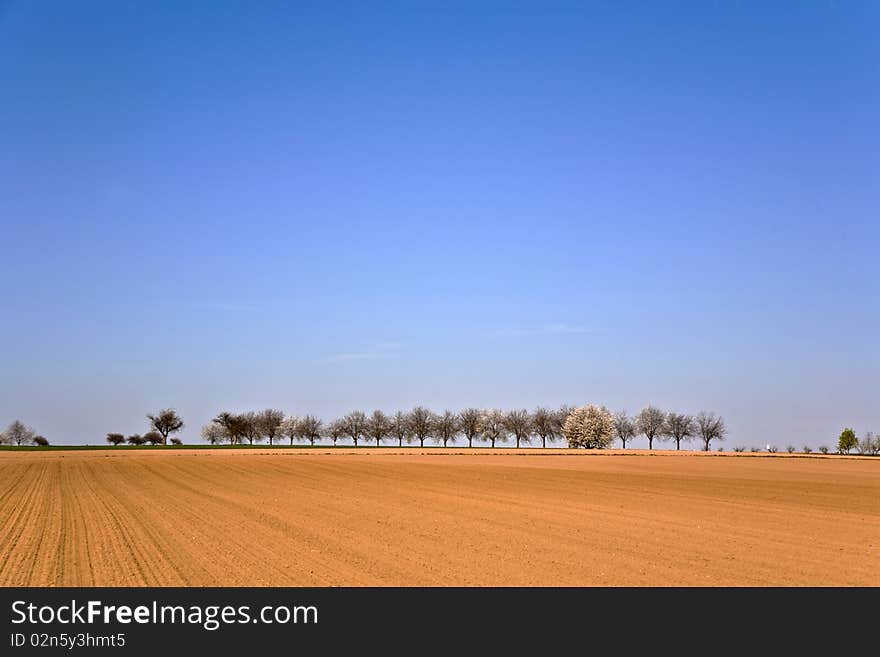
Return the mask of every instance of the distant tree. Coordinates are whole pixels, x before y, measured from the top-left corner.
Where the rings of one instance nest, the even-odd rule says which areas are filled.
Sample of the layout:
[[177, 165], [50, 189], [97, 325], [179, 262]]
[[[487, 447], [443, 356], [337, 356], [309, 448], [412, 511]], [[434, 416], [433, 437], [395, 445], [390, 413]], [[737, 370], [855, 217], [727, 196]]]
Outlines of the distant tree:
[[275, 438], [281, 435], [281, 426], [285, 416], [282, 410], [268, 408], [256, 414], [255, 419], [256, 423], [256, 427], [262, 437], [267, 438], [270, 446], [272, 445]]
[[460, 430], [468, 442], [468, 448], [473, 447], [473, 440], [478, 437], [481, 431], [481, 411], [475, 408], [466, 408], [459, 413], [459, 424]]
[[481, 438], [485, 441], [490, 442], [492, 448], [495, 448], [497, 442], [504, 442], [507, 437], [507, 430], [505, 426], [505, 416], [503, 412], [497, 409], [488, 409], [482, 413], [480, 422], [481, 432]]
[[860, 454], [867, 455], [873, 455], [877, 453], [878, 443], [875, 441], [873, 433], [869, 431], [865, 433], [864, 437], [858, 442], [858, 450]]
[[32, 444], [39, 447], [44, 447], [49, 445], [49, 441], [44, 436], [40, 435], [36, 435], [32, 440]]
[[281, 423], [278, 430], [279, 436], [283, 436], [289, 439], [290, 445], [292, 446], [297, 436], [297, 426], [299, 419], [295, 416], [291, 415], [284, 418]]
[[564, 427], [568, 418], [573, 411], [575, 407], [563, 403], [555, 413], [557, 435], [564, 438]]
[[233, 445], [241, 443], [244, 438], [246, 429], [244, 416], [228, 412], [222, 412], [211, 421], [223, 428], [226, 439]]
[[166, 444], [169, 435], [177, 432], [185, 426], [183, 420], [174, 409], [167, 408], [162, 410], [155, 414], [149, 414], [146, 416], [150, 423], [151, 428], [162, 436], [162, 442]]
[[149, 431], [142, 436], [144, 443], [147, 443], [151, 445], [155, 445], [164, 444], [164, 440], [162, 435], [157, 431]]
[[182, 443], [181, 439], [176, 437], [172, 437], [170, 440], [171, 444], [176, 445], [182, 445]]
[[212, 445], [220, 444], [221, 443], [228, 439], [227, 433], [225, 428], [219, 424], [212, 422], [202, 427], [201, 434], [202, 439]]
[[858, 441], [855, 432], [850, 428], [845, 428], [839, 436], [838, 445], [838, 451], [842, 454], [849, 454], [851, 450], [858, 446]]
[[405, 439], [408, 443], [410, 439], [408, 418], [407, 414], [401, 411], [397, 411], [390, 419], [390, 435], [398, 440], [399, 447], [401, 448]]
[[516, 448], [520, 448], [521, 441], [529, 442], [533, 430], [531, 417], [529, 412], [523, 409], [511, 411], [505, 414], [503, 422], [505, 431], [514, 437]]
[[808, 454], [812, 453], [812, 449], [809, 445], [805, 445], [802, 449], [803, 453]]
[[107, 442], [112, 445], [117, 446], [125, 442], [125, 438], [123, 434], [117, 433], [108, 433], [106, 437]]
[[828, 454], [829, 450], [829, 448], [827, 446], [823, 445], [818, 448], [820, 453], [823, 454]]
[[614, 432], [617, 439], [621, 440], [622, 448], [626, 450], [626, 445], [627, 441], [631, 440], [637, 435], [638, 431], [635, 421], [627, 415], [626, 411], [620, 411], [613, 415], [614, 428]]
[[359, 439], [364, 434], [366, 427], [366, 417], [364, 413], [360, 411], [353, 411], [342, 418], [343, 425], [345, 430], [345, 434], [352, 439], [355, 447], [357, 447]]
[[592, 404], [574, 409], [568, 416], [563, 431], [569, 446], [573, 448], [582, 447], [589, 449], [601, 449], [610, 446], [614, 438], [615, 428], [612, 414], [603, 406], [597, 406]]
[[453, 440], [460, 432], [459, 420], [456, 414], [449, 410], [445, 410], [444, 412], [436, 417], [435, 424], [435, 436], [438, 442], [442, 442], [443, 447], [448, 447], [448, 440]]
[[335, 447], [339, 438], [346, 435], [346, 428], [342, 419], [336, 419], [329, 423], [325, 431], [325, 435], [332, 440], [333, 446]]
[[796, 448], [794, 446], [790, 445], [786, 447], [786, 449], [787, 453], [792, 454], [796, 451]]
[[427, 409], [421, 406], [416, 406], [408, 415], [409, 433], [420, 442], [420, 447], [424, 447], [424, 441], [435, 433], [436, 417], [434, 413]]
[[653, 442], [655, 438], [660, 439], [665, 435], [666, 419], [666, 413], [660, 409], [652, 406], [648, 406], [640, 411], [635, 419], [636, 426], [638, 431], [647, 437], [649, 444], [649, 450], [653, 449]]
[[744, 446], [735, 446], [733, 449], [734, 452], [739, 453], [746, 451]]
[[127, 440], [128, 443], [135, 446], [144, 445], [146, 441], [142, 435], [138, 434], [133, 434], [128, 437]]
[[703, 451], [709, 451], [711, 441], [716, 440], [720, 441], [724, 439], [727, 432], [723, 418], [712, 413], [701, 411], [695, 418], [697, 433], [702, 440], [704, 447]]
[[259, 442], [263, 436], [260, 427], [258, 415], [254, 412], [250, 411], [239, 415], [239, 420], [241, 423], [242, 435], [252, 446], [255, 441]]
[[774, 445], [768, 445], [767, 450], [770, 453], [774, 453], [774, 454], [778, 452], [778, 448]]
[[313, 447], [316, 440], [321, 437], [323, 430], [323, 424], [321, 420], [311, 415], [306, 414], [297, 424], [296, 432], [298, 438], [308, 441]]
[[376, 447], [380, 446], [381, 440], [387, 437], [391, 432], [392, 428], [391, 421], [385, 413], [380, 410], [376, 410], [365, 420], [365, 434], [370, 438], [376, 442]]
[[539, 407], [531, 414], [533, 433], [538, 436], [542, 442], [542, 447], [545, 448], [548, 440], [551, 442], [557, 438], [559, 434], [557, 420], [554, 412], [543, 407]]
[[4, 433], [6, 442], [18, 446], [30, 444], [33, 440], [35, 433], [33, 429], [25, 425], [20, 420], [14, 420], [8, 427]]
[[694, 420], [691, 416], [685, 414], [670, 412], [667, 416], [665, 426], [665, 434], [675, 442], [676, 450], [680, 450], [680, 444], [683, 440], [687, 441], [694, 437], [696, 432], [696, 426]]

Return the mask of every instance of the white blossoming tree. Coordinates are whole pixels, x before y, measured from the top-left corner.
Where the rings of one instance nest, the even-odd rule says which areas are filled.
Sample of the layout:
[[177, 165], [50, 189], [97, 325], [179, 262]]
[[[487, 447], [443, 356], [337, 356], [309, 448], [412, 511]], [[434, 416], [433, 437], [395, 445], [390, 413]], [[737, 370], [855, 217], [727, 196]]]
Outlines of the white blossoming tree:
[[597, 406], [592, 404], [574, 409], [568, 416], [563, 427], [563, 434], [567, 440], [569, 447], [583, 447], [589, 449], [600, 449], [608, 447], [613, 441], [615, 428], [613, 416], [604, 406]]

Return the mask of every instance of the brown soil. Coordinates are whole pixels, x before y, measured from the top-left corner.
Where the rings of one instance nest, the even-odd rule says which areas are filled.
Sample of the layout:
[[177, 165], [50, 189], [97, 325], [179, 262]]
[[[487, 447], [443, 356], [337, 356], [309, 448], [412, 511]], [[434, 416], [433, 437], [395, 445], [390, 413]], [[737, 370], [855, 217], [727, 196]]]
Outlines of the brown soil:
[[880, 459], [810, 458], [745, 455], [711, 457], [693, 453], [591, 453], [560, 450], [356, 450], [118, 451], [59, 452], [0, 452], [0, 586], [343, 585], [880, 585]]

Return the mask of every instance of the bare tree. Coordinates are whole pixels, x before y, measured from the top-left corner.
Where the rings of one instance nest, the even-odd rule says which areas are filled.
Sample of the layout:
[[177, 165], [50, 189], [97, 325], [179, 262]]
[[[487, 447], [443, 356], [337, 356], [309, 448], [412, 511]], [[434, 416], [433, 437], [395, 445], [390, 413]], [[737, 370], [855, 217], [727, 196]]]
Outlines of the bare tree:
[[442, 442], [443, 447], [448, 447], [448, 440], [454, 440], [460, 431], [459, 423], [457, 415], [451, 411], [447, 410], [442, 414], [437, 416], [435, 422], [435, 436], [439, 442]]
[[479, 436], [481, 431], [481, 411], [474, 408], [466, 408], [459, 413], [459, 424], [461, 432], [468, 441], [468, 448], [473, 447], [473, 440]]
[[635, 421], [627, 415], [626, 411], [623, 410], [616, 413], [613, 417], [615, 436], [622, 441], [622, 448], [626, 450], [626, 443], [637, 435], [638, 431]]
[[240, 444], [244, 438], [246, 430], [246, 419], [241, 415], [228, 412], [222, 412], [215, 417], [212, 422], [222, 427], [227, 440], [232, 444]]
[[26, 445], [31, 443], [35, 435], [35, 433], [33, 429], [25, 425], [20, 420], [14, 420], [8, 427], [4, 433], [6, 441], [17, 446]]
[[488, 409], [481, 414], [480, 426], [481, 430], [481, 438], [490, 443], [494, 449], [497, 441], [504, 442], [507, 436], [507, 432], [504, 421], [505, 417], [503, 412], [497, 409]]
[[408, 416], [407, 414], [401, 411], [397, 411], [390, 419], [390, 435], [398, 439], [399, 448], [400, 446], [401, 448], [405, 439], [408, 443], [410, 439]]
[[695, 418], [697, 432], [704, 444], [704, 451], [709, 451], [711, 440], [723, 440], [727, 432], [723, 418], [712, 413], [701, 411]]
[[388, 436], [392, 430], [391, 422], [387, 415], [380, 410], [375, 410], [367, 419], [365, 423], [365, 434], [376, 441], [376, 447], [380, 446], [381, 440]]
[[419, 441], [420, 447], [424, 447], [424, 443], [425, 439], [433, 435], [435, 428], [436, 417], [434, 413], [427, 409], [421, 406], [416, 406], [408, 415], [409, 433]]
[[575, 409], [575, 407], [565, 404], [564, 404], [554, 413], [556, 424], [557, 436], [564, 436], [564, 426], [569, 416]]
[[323, 424], [321, 420], [311, 415], [306, 414], [297, 424], [296, 431], [298, 437], [309, 442], [313, 447], [316, 440], [321, 437], [323, 429]]
[[131, 445], [139, 446], [140, 445], [144, 445], [147, 441], [139, 434], [132, 434], [127, 438], [127, 442]]
[[648, 406], [640, 411], [635, 419], [637, 430], [641, 433], [645, 435], [649, 443], [649, 450], [653, 449], [653, 442], [655, 438], [661, 439], [664, 434], [665, 428], [666, 413], [660, 409], [652, 406]]
[[858, 443], [858, 453], [864, 455], [873, 455], [877, 453], [877, 443], [872, 432], [868, 431]]
[[149, 431], [142, 436], [144, 442], [153, 445], [165, 444], [164, 437], [157, 431]]
[[202, 439], [212, 445], [220, 444], [221, 443], [228, 439], [225, 428], [219, 424], [212, 422], [202, 427], [201, 434]]
[[239, 414], [242, 430], [242, 435], [252, 446], [255, 441], [259, 442], [262, 438], [257, 414], [251, 411]]
[[169, 435], [177, 432], [185, 426], [182, 419], [175, 410], [170, 409], [164, 409], [155, 414], [149, 414], [146, 416], [150, 423], [152, 430], [157, 431], [162, 437], [162, 442], [166, 444]]
[[125, 438], [123, 434], [117, 433], [108, 433], [106, 437], [107, 442], [112, 445], [117, 446], [125, 442]]
[[279, 410], [270, 408], [257, 413], [255, 417], [257, 429], [262, 436], [267, 438], [270, 446], [273, 445], [273, 441], [276, 436], [280, 436], [281, 426], [284, 419], [284, 413]]
[[342, 419], [336, 419], [329, 423], [325, 431], [325, 435], [332, 440], [333, 446], [335, 447], [339, 438], [346, 435], [346, 429]]
[[516, 448], [520, 448], [521, 441], [529, 442], [533, 430], [531, 416], [525, 409], [511, 411], [505, 414], [503, 424], [506, 431], [515, 438]]
[[612, 414], [603, 406], [598, 406], [590, 404], [573, 410], [568, 416], [563, 431], [570, 447], [583, 447], [589, 449], [602, 449], [608, 447], [613, 442], [615, 429]]
[[546, 448], [547, 441], [550, 440], [551, 442], [559, 436], [558, 422], [556, 413], [543, 407], [538, 407], [532, 414], [532, 427], [535, 434], [541, 438], [542, 443], [542, 447]]
[[294, 441], [297, 437], [297, 425], [299, 420], [296, 416], [290, 415], [283, 419], [279, 427], [279, 435], [288, 438], [291, 446], [294, 444]]
[[694, 437], [696, 432], [696, 426], [693, 418], [686, 414], [670, 412], [667, 416], [665, 427], [665, 434], [674, 440], [676, 446], [676, 450], [680, 450], [680, 444], [683, 440], [687, 441]]
[[45, 447], [49, 445], [48, 439], [41, 435], [36, 435], [32, 440], [32, 444], [39, 447]]
[[359, 439], [365, 432], [366, 422], [366, 417], [364, 413], [360, 411], [353, 411], [342, 418], [343, 425], [345, 429], [345, 434], [349, 436], [353, 441], [355, 447], [357, 447]]

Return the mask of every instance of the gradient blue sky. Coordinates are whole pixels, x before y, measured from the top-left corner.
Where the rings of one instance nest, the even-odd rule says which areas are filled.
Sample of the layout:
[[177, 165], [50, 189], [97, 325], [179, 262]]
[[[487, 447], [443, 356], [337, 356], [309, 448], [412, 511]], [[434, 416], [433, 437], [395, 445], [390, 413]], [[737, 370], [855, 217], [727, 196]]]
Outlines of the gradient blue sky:
[[0, 424], [20, 418], [55, 442], [100, 442], [107, 431], [143, 432], [146, 412], [173, 405], [185, 416], [189, 442], [217, 411], [272, 407], [330, 418], [351, 409], [486, 406], [509, 408], [593, 402], [632, 412], [649, 403], [680, 411], [716, 410], [727, 419], [732, 445], [832, 444], [843, 425], [880, 432], [880, 129], [880, 5], [875, 2], [442, 2], [436, 3], [0, 2], [0, 316]]

